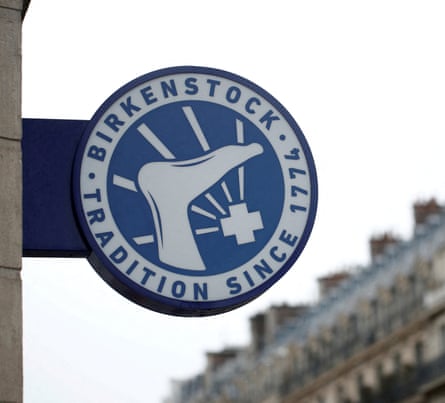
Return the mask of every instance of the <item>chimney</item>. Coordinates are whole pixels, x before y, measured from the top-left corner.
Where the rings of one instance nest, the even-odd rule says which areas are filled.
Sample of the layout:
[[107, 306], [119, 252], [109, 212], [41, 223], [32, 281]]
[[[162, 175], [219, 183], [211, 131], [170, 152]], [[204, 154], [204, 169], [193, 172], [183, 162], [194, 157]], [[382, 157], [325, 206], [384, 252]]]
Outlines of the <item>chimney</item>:
[[281, 305], [273, 305], [266, 311], [265, 316], [265, 342], [270, 343], [274, 340], [279, 331], [287, 322], [300, 316], [307, 311], [308, 305], [293, 305], [283, 304]]
[[253, 353], [258, 353], [262, 351], [265, 346], [266, 320], [266, 316], [264, 313], [260, 313], [250, 318], [251, 340], [251, 348]]
[[435, 198], [431, 198], [429, 201], [423, 202], [416, 202], [414, 205], [414, 210], [415, 226], [421, 225], [427, 222], [429, 217], [433, 215], [440, 214], [442, 211], [442, 207], [437, 202]]
[[350, 273], [346, 271], [341, 271], [336, 273], [322, 277], [318, 278], [319, 292], [320, 298], [324, 298], [326, 296], [335, 288], [342, 282], [350, 277]]
[[384, 233], [383, 235], [371, 237], [370, 241], [371, 257], [372, 262], [375, 262], [376, 258], [383, 255], [388, 247], [394, 245], [398, 244], [400, 242], [400, 238], [397, 237], [390, 233]]
[[227, 348], [219, 352], [206, 352], [207, 362], [207, 371], [213, 372], [226, 362], [236, 357], [240, 350], [236, 348]]

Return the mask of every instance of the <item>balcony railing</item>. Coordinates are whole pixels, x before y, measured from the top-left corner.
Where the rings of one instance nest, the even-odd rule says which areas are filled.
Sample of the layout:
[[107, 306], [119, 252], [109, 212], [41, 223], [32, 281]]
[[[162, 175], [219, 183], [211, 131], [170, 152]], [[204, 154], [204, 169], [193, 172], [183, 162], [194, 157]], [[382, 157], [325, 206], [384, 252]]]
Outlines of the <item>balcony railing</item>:
[[[360, 403], [386, 403], [390, 402], [394, 403], [401, 402], [405, 399], [421, 394], [421, 388], [426, 385], [442, 377], [445, 373], [445, 352], [440, 356], [432, 361], [421, 364], [411, 367], [403, 367], [399, 372], [392, 375], [384, 377], [381, 381], [377, 391], [372, 391], [366, 388], [361, 389], [360, 394]], [[443, 387], [445, 385], [439, 385]]]
[[293, 390], [297, 390], [308, 384], [323, 373], [335, 367], [357, 353], [363, 350], [394, 331], [397, 327], [398, 322], [402, 317], [405, 322], [413, 319], [423, 310], [422, 297], [414, 295], [407, 295], [402, 302], [394, 306], [387, 310], [379, 312], [377, 317], [365, 324], [358, 325], [354, 332], [341, 335], [330, 344], [325, 345], [323, 349], [323, 354], [316, 354], [306, 356], [306, 365], [302, 368], [297, 368], [289, 375], [281, 380], [279, 388], [279, 393], [282, 397], [288, 394]]

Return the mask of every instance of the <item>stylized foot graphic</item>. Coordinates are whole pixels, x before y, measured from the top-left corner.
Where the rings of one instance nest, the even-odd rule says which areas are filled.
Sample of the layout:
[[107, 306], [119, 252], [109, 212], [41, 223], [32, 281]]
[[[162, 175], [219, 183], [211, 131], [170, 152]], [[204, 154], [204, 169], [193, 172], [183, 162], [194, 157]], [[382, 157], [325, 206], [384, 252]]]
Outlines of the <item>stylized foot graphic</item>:
[[225, 146], [196, 158], [183, 161], [165, 161], [148, 163], [141, 168], [138, 175], [138, 184], [150, 207], [154, 220], [159, 254], [159, 258], [163, 263], [190, 270], [205, 270], [205, 266], [198, 250], [187, 214], [190, 203], [221, 179], [226, 173], [263, 152], [262, 145], [255, 143], [248, 145], [233, 145]]

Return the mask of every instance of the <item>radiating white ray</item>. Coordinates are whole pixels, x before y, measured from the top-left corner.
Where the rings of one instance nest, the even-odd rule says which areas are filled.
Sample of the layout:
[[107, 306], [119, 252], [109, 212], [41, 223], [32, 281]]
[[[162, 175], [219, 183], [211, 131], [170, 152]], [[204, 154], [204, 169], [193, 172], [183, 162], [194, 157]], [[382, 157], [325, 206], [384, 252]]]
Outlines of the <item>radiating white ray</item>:
[[238, 169], [239, 190], [240, 196], [240, 200], [243, 201], [244, 199], [244, 166], [240, 166]]
[[154, 236], [152, 235], [142, 235], [144, 236], [133, 237], [133, 241], [138, 245], [141, 245], [154, 243]]
[[137, 129], [140, 134], [160, 153], [162, 157], [169, 160], [171, 159], [175, 159], [174, 155], [151, 130], [146, 124], [140, 124]]
[[228, 214], [226, 212], [218, 202], [210, 193], [206, 193], [205, 196], [210, 203], [222, 214], [224, 215]]
[[196, 235], [200, 235], [217, 232], [219, 231], [219, 227], [210, 227], [206, 228], [196, 229], [195, 232]]
[[[236, 119], [236, 135], [238, 144], [244, 144], [245, 139], [244, 138], [244, 129], [242, 120]], [[238, 169], [239, 191], [240, 196], [240, 200], [243, 201], [244, 199], [244, 167], [240, 166]]]
[[224, 180], [221, 184], [221, 186], [223, 190], [228, 202], [230, 203], [234, 202], [233, 201], [231, 194], [225, 181]]
[[113, 184], [120, 187], [131, 191], [136, 192], [138, 191], [135, 182], [131, 180], [121, 176], [115, 174], [114, 176], [113, 174]]
[[236, 119], [236, 132], [237, 140], [238, 144], [244, 144], [244, 129], [242, 120]]
[[194, 113], [192, 108], [190, 106], [186, 106], [182, 108], [185, 115], [195, 134], [204, 152], [205, 151], [209, 151], [210, 147], [204, 134]]
[[207, 217], [211, 219], [216, 220], [217, 217], [213, 214], [195, 205], [192, 205], [190, 210], [201, 215]]

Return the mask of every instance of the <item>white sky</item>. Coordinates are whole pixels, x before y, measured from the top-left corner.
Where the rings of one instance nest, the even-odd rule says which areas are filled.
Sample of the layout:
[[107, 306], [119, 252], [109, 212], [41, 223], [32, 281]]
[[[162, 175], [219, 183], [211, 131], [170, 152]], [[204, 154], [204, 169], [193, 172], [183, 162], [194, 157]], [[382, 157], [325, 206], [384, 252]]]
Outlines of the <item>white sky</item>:
[[272, 304], [307, 302], [317, 299], [316, 277], [346, 266], [368, 263], [368, 237], [390, 230], [406, 239], [412, 235], [412, 202], [434, 196], [445, 202], [444, 169], [445, 102], [444, 9], [443, 1], [379, 0], [370, 2], [358, 1], [208, 1], [80, 0], [74, 1], [32, 0], [23, 28], [23, 117], [89, 119], [107, 97], [126, 82], [159, 68], [181, 65], [198, 65], [224, 69], [248, 78], [269, 92], [287, 108], [303, 130], [313, 152], [319, 178], [319, 209], [314, 230], [305, 251], [289, 273], [257, 300], [230, 313], [204, 319], [175, 318], [151, 312], [125, 300], [101, 280], [85, 260], [25, 259], [23, 272], [25, 403], [116, 402], [158, 403], [169, 391], [169, 379], [189, 377], [205, 368], [205, 351], [221, 349], [225, 346], [249, 343], [248, 317]]

